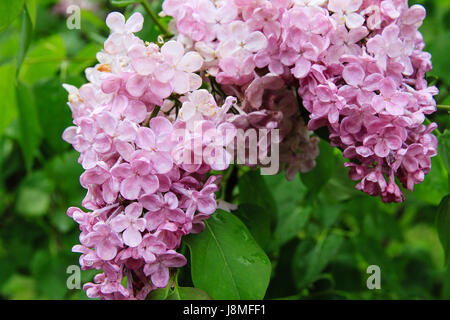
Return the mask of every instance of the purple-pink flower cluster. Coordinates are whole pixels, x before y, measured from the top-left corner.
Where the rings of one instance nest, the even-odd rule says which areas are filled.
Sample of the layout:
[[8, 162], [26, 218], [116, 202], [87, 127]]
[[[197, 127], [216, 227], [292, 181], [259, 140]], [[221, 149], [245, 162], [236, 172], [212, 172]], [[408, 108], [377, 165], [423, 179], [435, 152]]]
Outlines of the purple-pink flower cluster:
[[[272, 110], [261, 105], [267, 100], [261, 98], [270, 90], [296, 90], [310, 118], [308, 129], [313, 130], [327, 126], [331, 144], [342, 149], [350, 167], [350, 177], [359, 182], [356, 188], [374, 196], [381, 196], [384, 201], [403, 201], [404, 197], [396, 181], [412, 191], [415, 184], [422, 182], [431, 167], [431, 157], [436, 156], [437, 140], [432, 133], [437, 124], [424, 125], [425, 116], [437, 110], [433, 96], [439, 92], [436, 87], [428, 87], [424, 74], [431, 69], [431, 55], [424, 51], [424, 41], [418, 29], [426, 15], [425, 9], [419, 5], [408, 6], [408, 0], [224, 0], [220, 1], [200, 0], [166, 0], [163, 5], [164, 13], [173, 17], [179, 40], [206, 59], [202, 69], [216, 77], [218, 82], [245, 96], [249, 115], [252, 109]], [[285, 142], [300, 137], [307, 142], [309, 155], [316, 145], [308, 137], [307, 132], [301, 128], [284, 136]], [[294, 100], [279, 106], [278, 111], [293, 119], [292, 114], [284, 108], [295, 104]], [[289, 168], [305, 166], [308, 161], [297, 164], [289, 162]], [[293, 122], [280, 123], [280, 128], [291, 128]], [[290, 159], [285, 152], [281, 158]], [[282, 142], [281, 150], [288, 150]], [[293, 148], [294, 155], [301, 149]], [[295, 124], [299, 115], [295, 114]]]
[[[170, 279], [170, 268], [181, 267], [186, 263], [185, 257], [177, 252], [183, 236], [203, 231], [204, 222], [218, 207], [215, 193], [219, 188], [221, 177], [211, 172], [226, 170], [235, 159], [235, 151], [241, 144], [247, 150], [246, 132], [252, 129], [261, 129], [278, 139], [257, 136], [253, 142], [268, 155], [271, 143], [279, 144], [280, 171], [284, 169], [287, 179], [292, 179], [300, 172], [307, 172], [314, 168], [319, 139], [311, 132], [325, 126], [328, 130], [330, 143], [340, 148], [349, 160], [350, 178], [358, 182], [356, 188], [387, 201], [403, 201], [404, 197], [397, 181], [411, 191], [431, 169], [431, 157], [436, 156], [437, 140], [432, 133], [437, 124], [424, 125], [425, 116], [435, 111], [437, 88], [428, 86], [425, 75], [431, 68], [430, 55], [424, 51], [424, 42], [418, 30], [426, 14], [422, 5], [408, 6], [408, 0], [164, 0], [163, 13], [173, 17], [170, 27], [175, 36], [172, 40], [156, 44], [145, 42], [133, 34], [143, 28], [143, 16], [137, 12], [127, 20], [117, 11], [108, 15], [106, 22], [111, 31], [102, 51], [97, 54], [98, 65], [85, 71], [88, 83], [78, 88], [65, 84], [75, 125], [65, 130], [63, 136], [80, 154], [79, 161], [85, 171], [79, 180], [88, 192], [82, 204], [89, 212], [70, 207], [68, 213], [81, 227], [80, 243], [72, 249], [81, 254], [80, 263], [83, 268], [104, 270], [84, 287], [89, 297], [107, 299], [145, 299], [150, 291], [168, 286]], [[262, 158], [253, 163], [245, 151], [242, 165], [264, 165]]]
[[[169, 282], [169, 268], [184, 266], [186, 258], [176, 251], [183, 235], [201, 232], [204, 227], [203, 221], [216, 210], [217, 205], [215, 196], [220, 180], [219, 176], [206, 177], [210, 170], [225, 170], [232, 160], [225, 148], [234, 137], [236, 128], [225, 120], [225, 115], [235, 100], [229, 97], [221, 107], [217, 105], [212, 95], [205, 90], [197, 90], [202, 81], [197, 73], [204, 61], [197, 53], [186, 52], [179, 42], [169, 41], [160, 48], [155, 44], [146, 44], [132, 34], [142, 28], [142, 16], [136, 13], [126, 22], [121, 14], [111, 13], [106, 22], [113, 32], [105, 44], [105, 49], [97, 55], [101, 63], [85, 72], [90, 82], [79, 89], [66, 85], [75, 125], [65, 130], [63, 136], [80, 154], [79, 161], [85, 170], [79, 181], [88, 191], [82, 205], [90, 212], [85, 212], [78, 208], [69, 208], [68, 213], [81, 227], [80, 243], [72, 249], [81, 254], [80, 263], [83, 269], [99, 269], [105, 271], [83, 287], [89, 297], [107, 299], [144, 299], [151, 290], [167, 286]], [[201, 156], [199, 161], [187, 161], [184, 157], [197, 155]], [[179, 118], [174, 119], [176, 107], [181, 109]], [[178, 105], [168, 98], [185, 94], [182, 98], [173, 99]]]

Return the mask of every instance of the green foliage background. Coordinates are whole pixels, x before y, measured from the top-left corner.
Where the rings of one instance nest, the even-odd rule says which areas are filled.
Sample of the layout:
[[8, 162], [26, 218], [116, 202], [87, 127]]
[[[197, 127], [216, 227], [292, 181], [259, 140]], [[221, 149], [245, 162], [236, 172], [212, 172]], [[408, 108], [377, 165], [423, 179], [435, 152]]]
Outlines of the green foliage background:
[[[359, 299], [450, 299], [450, 271], [445, 265], [445, 249], [450, 246], [450, 226], [448, 197], [438, 211], [439, 203], [449, 192], [450, 131], [450, 116], [441, 112], [431, 117], [440, 124], [440, 156], [434, 158], [432, 171], [414, 193], [407, 193], [407, 201], [402, 204], [387, 204], [354, 190], [354, 183], [348, 179], [341, 154], [322, 141], [319, 165], [313, 172], [287, 183], [283, 175], [262, 177], [256, 172], [238, 169], [238, 183], [232, 194], [240, 209], [232, 215], [221, 212], [216, 213], [203, 235], [188, 238], [183, 248], [192, 263], [181, 271], [177, 278], [180, 286], [194, 286], [205, 290], [212, 298]], [[116, 8], [108, 1], [90, 1], [98, 7], [93, 11], [83, 10], [81, 14], [81, 30], [69, 30], [66, 25], [66, 16], [52, 12], [57, 0], [13, 0], [0, 3], [0, 299], [86, 299], [83, 290], [67, 290], [67, 266], [78, 264], [78, 254], [71, 253], [71, 247], [78, 242], [79, 232], [76, 224], [64, 213], [69, 206], [79, 206], [85, 192], [78, 183], [82, 170], [77, 162], [78, 154], [60, 138], [63, 130], [71, 124], [71, 117], [62, 83], [80, 85], [85, 82], [83, 70], [95, 63], [95, 53], [99, 51], [108, 33], [104, 20], [108, 11], [119, 10], [128, 15], [137, 9], [146, 17], [144, 29], [139, 35], [145, 40], [156, 41], [159, 31], [140, 5]], [[428, 16], [422, 30], [429, 50], [433, 55], [434, 69], [428, 76], [440, 89], [438, 104], [450, 104], [450, 65], [447, 60], [450, 49], [450, 0], [417, 1], [427, 8]], [[216, 244], [226, 254], [240, 252], [241, 256], [231, 259], [229, 274], [223, 275], [239, 282], [231, 289], [217, 277], [218, 268], [203, 255], [202, 247], [211, 237], [208, 232], [218, 237]], [[367, 290], [367, 267], [374, 264], [382, 267], [381, 290]], [[179, 287], [177, 293], [168, 297], [194, 297], [196, 292]], [[95, 272], [82, 272], [82, 283], [91, 281]], [[204, 279], [205, 264], [209, 263], [211, 277]], [[156, 12], [161, 2], [155, 1], [150, 4]], [[154, 298], [167, 297], [167, 293], [155, 293]], [[256, 287], [260, 292], [249, 292], [248, 285]], [[227, 229], [235, 230], [236, 236], [225, 233]], [[270, 279], [269, 286], [264, 296], [265, 286]], [[229, 170], [224, 177], [234, 174]], [[250, 280], [256, 284], [244, 284]]]

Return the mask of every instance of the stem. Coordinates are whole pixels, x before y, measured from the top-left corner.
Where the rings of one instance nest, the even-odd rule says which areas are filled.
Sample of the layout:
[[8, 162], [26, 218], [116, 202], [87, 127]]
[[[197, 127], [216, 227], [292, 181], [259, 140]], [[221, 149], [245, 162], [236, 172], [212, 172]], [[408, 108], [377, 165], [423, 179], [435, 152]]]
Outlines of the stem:
[[172, 35], [169, 31], [161, 22], [158, 17], [151, 8], [148, 3], [147, 0], [142, 0], [141, 3], [145, 10], [153, 21], [163, 33], [165, 36], [169, 37], [173, 36]]
[[219, 95], [222, 99], [224, 102], [227, 96], [221, 88], [219, 84], [216, 82], [215, 78], [210, 76], [211, 77], [209, 77], [212, 90], [215, 95]]
[[155, 106], [154, 110], [152, 112], [149, 120], [150, 120], [157, 116], [161, 108], [160, 106]]
[[155, 106], [149, 118], [145, 123], [144, 126], [149, 126], [150, 124], [151, 119], [152, 119], [157, 116], [161, 108], [160, 106]]
[[437, 105], [437, 108], [438, 110], [450, 112], [450, 106], [444, 105]]
[[177, 119], [179, 114], [180, 108], [180, 104], [178, 103], [175, 104], [176, 113], [176, 117]]
[[238, 170], [237, 165], [234, 165], [232, 171], [228, 180], [227, 181], [225, 191], [225, 201], [230, 202], [232, 202], [233, 198], [233, 191], [236, 186], [238, 183]]

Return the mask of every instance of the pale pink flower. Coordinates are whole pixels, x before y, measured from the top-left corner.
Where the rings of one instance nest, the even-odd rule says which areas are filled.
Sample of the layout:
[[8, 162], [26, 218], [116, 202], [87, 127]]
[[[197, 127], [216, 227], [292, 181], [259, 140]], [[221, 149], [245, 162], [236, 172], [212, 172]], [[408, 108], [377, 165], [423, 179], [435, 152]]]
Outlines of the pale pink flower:
[[96, 252], [97, 256], [106, 261], [111, 260], [116, 256], [119, 247], [122, 247], [122, 241], [116, 233], [112, 231], [111, 227], [107, 224], [103, 222], [98, 222], [93, 226], [93, 230], [85, 237], [83, 242], [85, 246], [90, 247], [94, 247]]
[[172, 40], [164, 44], [161, 48], [161, 54], [163, 58], [163, 62], [157, 71], [160, 76], [160, 81], [165, 82], [162, 80], [170, 81], [171, 79], [174, 87], [174, 91], [179, 94], [183, 94], [189, 91], [197, 90], [201, 84], [200, 77], [193, 72], [199, 71], [203, 63], [202, 57], [197, 52], [189, 52], [185, 54], [185, 51], [182, 45], [178, 42]]
[[213, 117], [218, 114], [218, 107], [213, 96], [205, 89], [201, 89], [191, 92], [188, 96], [188, 100], [184, 102], [180, 111], [179, 116], [180, 119], [187, 122], [193, 123], [198, 120], [203, 120], [203, 117]]
[[263, 33], [258, 31], [250, 32], [247, 25], [240, 21], [235, 21], [230, 24], [226, 35], [220, 45], [219, 49], [219, 53], [221, 58], [229, 57], [233, 56], [243, 60], [249, 55], [263, 49], [267, 46], [267, 40]]
[[112, 169], [112, 175], [118, 178], [122, 179], [120, 186], [120, 193], [125, 199], [132, 200], [137, 199], [142, 191], [148, 195], [157, 191], [159, 187], [159, 181], [156, 175], [152, 174], [152, 167], [150, 159], [140, 154], [136, 154], [131, 161], [131, 163], [124, 163], [117, 166]]
[[357, 28], [361, 27], [364, 23], [364, 17], [360, 15], [357, 11], [361, 6], [364, 0], [329, 0], [328, 5], [328, 9], [334, 13], [333, 17], [339, 22], [345, 23], [346, 26], [350, 29]]
[[140, 198], [139, 201], [149, 212], [145, 216], [147, 223], [147, 227], [150, 231], [154, 231], [162, 224], [167, 221], [182, 224], [186, 221], [186, 215], [182, 210], [178, 208], [178, 199], [174, 193], [168, 192], [163, 196], [159, 194], [145, 195]]
[[106, 23], [113, 33], [134, 33], [139, 31], [142, 29], [144, 20], [143, 16], [139, 13], [134, 13], [126, 22], [124, 17], [121, 13], [113, 12], [108, 15], [106, 19]]
[[162, 254], [158, 255], [156, 262], [146, 264], [144, 267], [144, 273], [148, 276], [150, 276], [152, 282], [157, 288], [162, 288], [168, 285], [169, 279], [169, 267], [183, 267], [186, 263], [186, 258], [182, 255], [172, 250], [168, 250], [168, 251]]
[[374, 55], [378, 62], [381, 67], [386, 70], [388, 62], [388, 58], [390, 58], [401, 63], [405, 69], [403, 72], [408, 75], [412, 73], [412, 68], [410, 60], [407, 54], [407, 48], [399, 37], [400, 30], [398, 26], [394, 24], [389, 25], [391, 26], [386, 27], [383, 31], [381, 35], [377, 35], [371, 39], [367, 43], [367, 50]]
[[122, 236], [124, 244], [130, 247], [135, 247], [139, 245], [142, 240], [142, 236], [141, 232], [145, 231], [146, 224], [146, 220], [140, 216], [142, 216], [142, 206], [138, 203], [132, 203], [125, 208], [124, 214], [120, 214], [111, 220], [110, 224], [113, 231], [118, 232], [123, 232]]

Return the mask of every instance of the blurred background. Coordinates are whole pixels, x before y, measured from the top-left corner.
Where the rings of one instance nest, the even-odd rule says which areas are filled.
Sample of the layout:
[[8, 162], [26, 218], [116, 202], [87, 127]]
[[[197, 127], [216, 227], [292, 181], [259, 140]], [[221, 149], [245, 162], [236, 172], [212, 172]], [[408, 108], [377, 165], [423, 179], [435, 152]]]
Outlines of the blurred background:
[[[105, 19], [107, 13], [117, 10], [129, 15], [135, 11], [143, 12], [145, 19], [144, 30], [138, 34], [144, 40], [155, 41], [160, 32], [139, 4], [116, 8], [110, 1], [66, 0], [15, 0], [11, 2], [2, 0], [0, 4], [0, 299], [87, 299], [83, 290], [68, 290], [66, 283], [68, 266], [77, 265], [79, 255], [70, 251], [78, 241], [79, 231], [77, 225], [65, 214], [67, 207], [80, 205], [85, 192], [78, 183], [82, 168], [77, 162], [78, 154], [60, 138], [65, 128], [72, 124], [63, 82], [79, 86], [85, 82], [83, 69], [96, 63], [95, 54], [100, 51], [108, 34]], [[372, 198], [354, 190], [354, 183], [348, 179], [341, 154], [323, 143], [320, 166], [326, 166], [332, 175], [314, 205], [305, 209], [301, 204], [309, 195], [300, 178], [287, 183], [282, 175], [263, 178], [272, 192], [280, 220], [275, 232], [282, 246], [271, 258], [276, 269], [267, 294], [267, 298], [290, 297], [304, 299], [338, 298], [343, 299], [450, 299], [450, 274], [445, 267], [443, 250], [439, 241], [435, 224], [437, 206], [449, 190], [448, 173], [440, 157], [433, 158], [433, 170], [413, 194], [407, 192], [407, 201], [402, 204], [384, 204], [377, 198]], [[441, 91], [437, 99], [439, 104], [450, 105], [450, 0], [409, 1], [423, 4], [429, 13], [422, 30], [428, 49], [433, 55], [434, 70], [428, 75], [430, 82], [437, 85]], [[378, 264], [382, 270], [381, 290], [367, 290], [367, 265]], [[81, 29], [68, 29], [66, 8], [74, 4], [81, 8]], [[449, 113], [437, 113], [430, 118], [439, 123], [441, 133], [450, 126]], [[95, 272], [81, 272], [81, 283], [91, 281]], [[150, 1], [154, 12], [160, 12], [161, 1]], [[331, 233], [335, 236], [328, 243], [316, 241]]]

